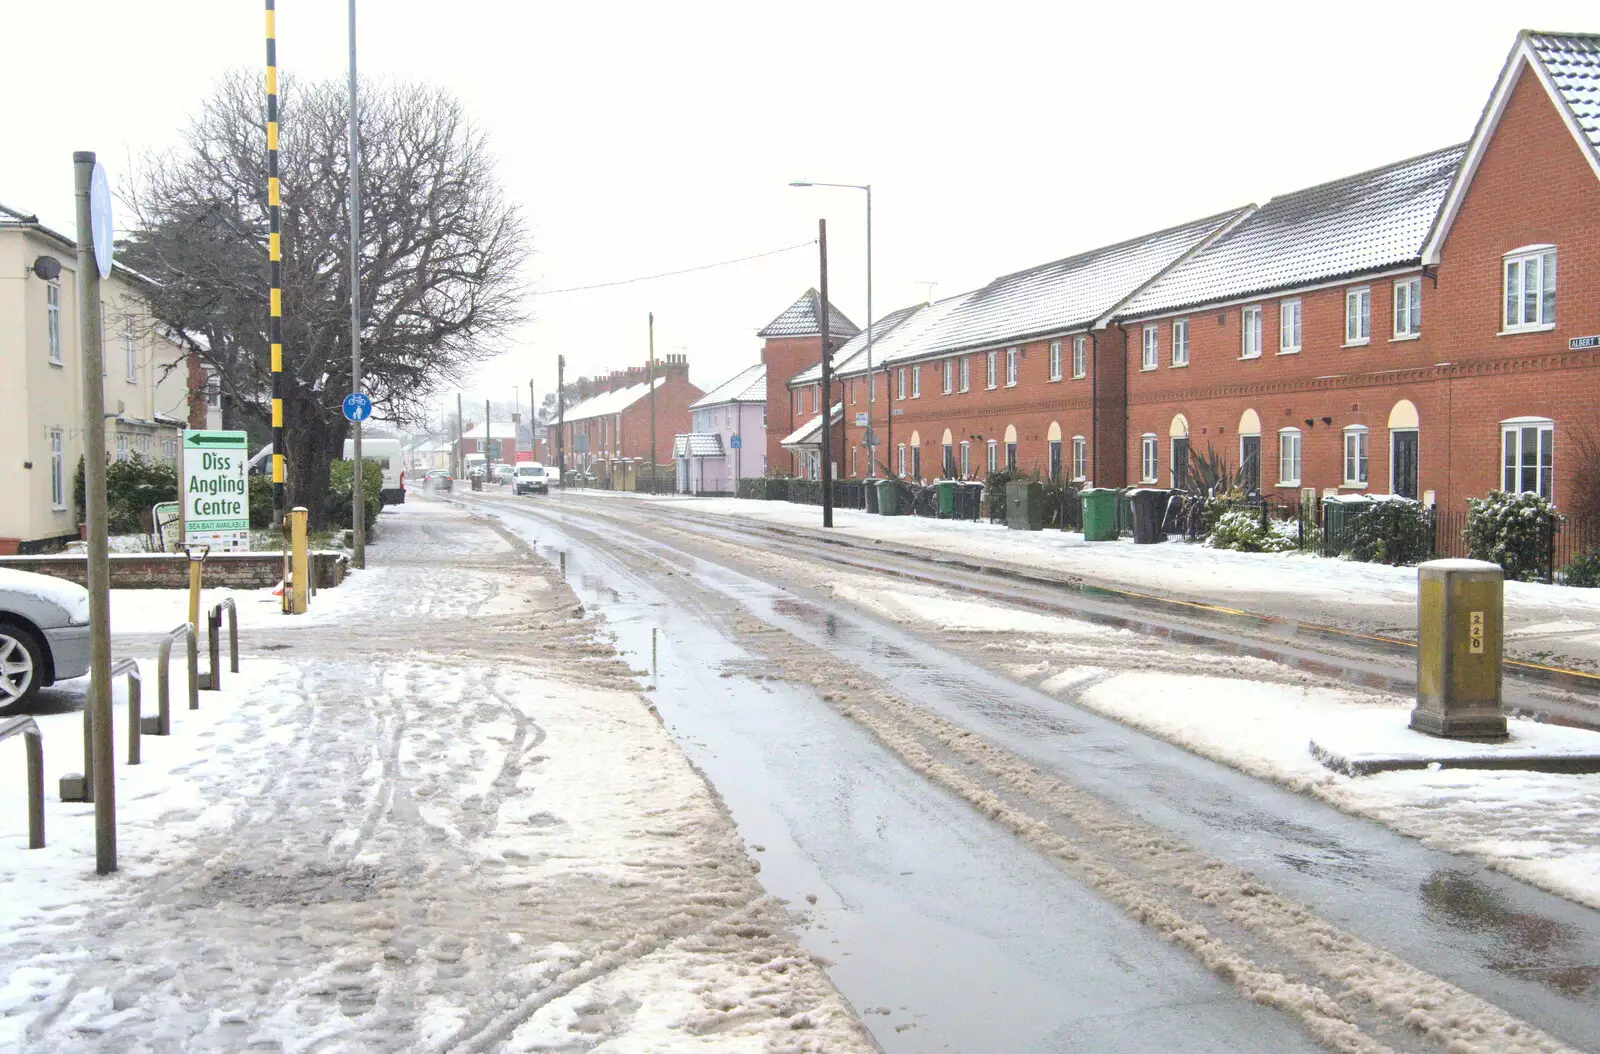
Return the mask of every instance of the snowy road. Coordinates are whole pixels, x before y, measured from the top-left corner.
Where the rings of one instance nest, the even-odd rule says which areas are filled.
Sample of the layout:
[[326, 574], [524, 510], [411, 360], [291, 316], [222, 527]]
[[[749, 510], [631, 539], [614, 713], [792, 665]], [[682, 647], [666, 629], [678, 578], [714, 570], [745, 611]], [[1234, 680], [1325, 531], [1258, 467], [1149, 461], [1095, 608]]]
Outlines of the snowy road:
[[[789, 934], [789, 915], [765, 894], [725, 811], [640, 697], [639, 682], [557, 576], [522, 545], [448, 505], [426, 502], [386, 513], [370, 556], [376, 568], [319, 597], [309, 617], [285, 621], [254, 595], [243, 613], [245, 669], [197, 712], [178, 710], [170, 739], [145, 738], [145, 764], [118, 770], [123, 870], [105, 879], [93, 878], [92, 825], [86, 807], [50, 802], [49, 847], [33, 852], [10, 826], [0, 842], [0, 1049], [36, 1052], [657, 1050], [866, 1052], [872, 1046], [854, 1014]], [[81, 681], [41, 696], [50, 780], [75, 763]], [[137, 598], [157, 621], [177, 595]]]
[[[949, 958], [904, 935], [893, 901], [917, 900], [916, 877], [927, 858], [913, 850], [888, 902], [839, 895], [859, 872], [884, 877], [900, 836], [918, 843], [917, 806], [886, 806], [884, 790], [910, 803], [917, 792], [885, 772], [884, 754], [987, 815], [990, 827], [1010, 832], [1007, 867], [932, 900], [965, 936], [977, 933], [1019, 961], [1065, 964], [1068, 973], [1113, 975], [1161, 937], [1255, 1003], [1277, 1007], [1280, 1028], [1267, 1050], [1306, 1036], [1338, 1049], [1535, 1050], [1600, 1047], [1600, 931], [1593, 912], [1158, 742], [997, 675], [951, 639], [892, 627], [840, 599], [813, 566], [724, 543], [629, 502], [505, 501], [489, 495], [476, 502], [548, 551], [564, 550], [578, 592], [599, 602], [626, 649], [648, 658], [650, 625], [664, 629], [666, 663], [680, 647], [694, 657], [683, 670], [664, 666], [658, 700], [666, 718], [728, 800], [748, 840], [785, 846], [791, 861], [763, 878], [786, 897], [819, 880], [830, 883], [846, 919], [819, 918], [804, 939], [819, 951], [841, 941], [833, 978], [858, 1005], [869, 1006], [900, 958], [927, 963], [906, 991], [908, 1014], [933, 1011], [920, 1028], [933, 1032], [944, 991], [923, 982], [941, 962], [974, 962], [962, 939], [936, 940]], [[1080, 911], [1050, 911], [1018, 927], [1026, 941], [994, 933], [994, 922], [1049, 903], [1020, 891], [1045, 889], [1015, 869], [1040, 862], [1144, 927], [1143, 938], [1108, 946], [1140, 950], [1119, 959], [1076, 932]], [[1006, 1017], [1034, 1023], [1030, 1043], [993, 1049], [1068, 1049], [1076, 1008], [1048, 984], [1032, 1002], [1029, 988], [1011, 989]], [[1216, 658], [1174, 645], [1123, 641], [1099, 657], [1118, 664], [1216, 667]], [[751, 678], [772, 697], [759, 711], [718, 698], [711, 675]], [[867, 1017], [888, 1049], [983, 1049], [897, 1042]], [[850, 840], [864, 815], [874, 816], [872, 839]], [[1139, 1012], [1110, 1010], [1137, 1037]], [[1003, 849], [972, 836], [971, 857]], [[878, 750], [859, 755], [859, 731], [869, 732]], [[874, 965], [851, 977], [851, 960], [866, 955]], [[821, 787], [850, 793], [815, 800]], [[932, 827], [962, 829], [948, 815]], [[718, 652], [731, 642], [745, 657]]]

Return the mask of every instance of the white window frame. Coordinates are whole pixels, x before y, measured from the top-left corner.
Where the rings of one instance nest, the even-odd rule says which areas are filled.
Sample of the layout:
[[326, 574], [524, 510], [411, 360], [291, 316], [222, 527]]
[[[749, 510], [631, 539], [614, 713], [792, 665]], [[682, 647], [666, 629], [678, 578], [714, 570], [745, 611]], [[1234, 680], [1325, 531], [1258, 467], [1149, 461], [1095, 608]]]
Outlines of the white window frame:
[[1057, 382], [1062, 380], [1062, 341], [1052, 341], [1049, 346], [1049, 381]]
[[960, 457], [959, 466], [961, 477], [964, 479], [971, 475], [971, 445], [969, 441], [962, 441], [959, 445], [960, 450], [959, 459]]
[[986, 353], [986, 390], [993, 390], [997, 388], [998, 374], [997, 351], [991, 350]]
[[116, 449], [115, 460], [120, 462], [129, 460], [129, 438], [127, 434], [119, 432], [116, 437]]
[[1072, 366], [1072, 379], [1076, 380], [1085, 378], [1087, 371], [1087, 336], [1078, 336], [1073, 339]]
[[139, 380], [137, 346], [136, 337], [130, 324], [124, 328], [122, 334], [122, 340], [125, 359], [125, 378], [128, 383], [137, 384]]
[[1087, 446], [1085, 436], [1072, 436], [1071, 445], [1071, 466], [1072, 480], [1080, 482], [1086, 480], [1087, 462]]
[[1344, 347], [1364, 346], [1370, 344], [1371, 334], [1371, 290], [1369, 286], [1346, 289], [1345, 304], [1345, 336]]
[[1301, 300], [1297, 298], [1280, 302], [1280, 343], [1279, 354], [1298, 354], [1302, 349], [1303, 331], [1303, 309]]
[[947, 358], [942, 362], [942, 394], [947, 395], [952, 394], [954, 387], [955, 365], [954, 360]]
[[[1281, 487], [1297, 487], [1301, 485], [1302, 459], [1302, 434], [1300, 429], [1291, 427], [1279, 430], [1279, 479], [1277, 485]], [[1287, 470], [1292, 469], [1292, 474]]]
[[920, 364], [915, 364], [910, 367], [911, 383], [911, 398], [920, 398]]
[[1367, 426], [1351, 425], [1343, 429], [1343, 486], [1347, 488], [1364, 488], [1369, 485], [1370, 473], [1370, 434]]
[[46, 293], [47, 342], [47, 357], [51, 364], [62, 365], [62, 329], [61, 322], [60, 285], [58, 281], [47, 282]]
[[1015, 387], [1018, 382], [1020, 349], [1016, 347], [1006, 349], [1006, 387]]
[[[1512, 493], [1534, 493], [1553, 501], [1553, 488], [1554, 420], [1534, 416], [1501, 420], [1500, 486], [1502, 490]], [[1521, 485], [1526, 449], [1526, 440], [1529, 432], [1533, 432], [1535, 485], [1531, 491], [1524, 490]], [[1548, 460], [1545, 455], [1543, 438], [1547, 434], [1550, 438]], [[1507, 466], [1507, 456], [1514, 448], [1516, 455], [1511, 465]], [[1516, 478], [1507, 479], [1508, 470]], [[1547, 475], [1551, 478], [1547, 488], [1545, 481]]]
[[1158, 461], [1158, 437], [1152, 433], [1147, 433], [1141, 436], [1141, 483], [1153, 483], [1157, 481], [1159, 468]]
[[[1514, 250], [1504, 255], [1501, 304], [1502, 334], [1545, 331], [1554, 328], [1557, 287], [1556, 280], [1557, 272], [1556, 247], [1552, 245], [1533, 245]], [[1536, 265], [1538, 276], [1531, 289], [1528, 283], [1530, 265]], [[1529, 318], [1528, 296], [1531, 291], [1534, 297], [1533, 318]]]
[[1047, 467], [1050, 471], [1049, 478], [1053, 481], [1058, 480], [1062, 474], [1065, 467], [1062, 462], [1062, 440], [1047, 440]]
[[907, 395], [907, 371], [905, 367], [900, 367], [897, 371], [897, 398], [902, 401], [906, 399]]
[[220, 373], [213, 369], [207, 369], [206, 374], [206, 399], [208, 408], [215, 409], [221, 409]]
[[1413, 277], [1395, 281], [1393, 287], [1393, 331], [1392, 340], [1407, 340], [1420, 338], [1421, 316], [1421, 277]]
[[992, 474], [998, 471], [998, 441], [991, 439], [986, 441], [986, 464], [988, 473]]
[[970, 390], [970, 356], [961, 356], [959, 363], [959, 392], [966, 393]]
[[1180, 319], [1172, 322], [1172, 367], [1186, 367], [1189, 363], [1189, 319]]
[[1142, 329], [1142, 340], [1141, 371], [1157, 370], [1159, 363], [1159, 330], [1157, 324], [1145, 324]]
[[51, 428], [49, 434], [51, 495], [52, 510], [59, 511], [66, 509], [66, 500], [64, 466], [63, 431], [59, 428]]
[[1261, 357], [1263, 332], [1262, 309], [1260, 305], [1248, 305], [1241, 310], [1241, 359], [1257, 359]]
[[906, 445], [903, 443], [897, 445], [897, 462], [898, 468], [897, 475], [902, 479], [906, 477], [907, 459], [907, 452]]

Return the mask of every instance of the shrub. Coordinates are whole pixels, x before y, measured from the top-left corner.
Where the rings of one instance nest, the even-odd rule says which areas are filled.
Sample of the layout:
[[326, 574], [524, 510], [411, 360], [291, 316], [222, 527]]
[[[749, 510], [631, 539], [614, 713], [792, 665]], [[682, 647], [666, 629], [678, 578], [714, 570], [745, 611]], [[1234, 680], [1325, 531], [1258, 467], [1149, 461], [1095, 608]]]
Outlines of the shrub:
[[1562, 580], [1565, 585], [1592, 588], [1600, 587], [1600, 550], [1585, 555], [1577, 558], [1563, 570]]
[[1549, 500], [1535, 494], [1492, 491], [1486, 498], [1469, 498], [1467, 525], [1464, 533], [1470, 556], [1499, 564], [1508, 580], [1531, 581], [1543, 578], [1548, 563], [1552, 539], [1560, 526], [1561, 516]]
[[273, 502], [273, 486], [270, 474], [258, 473], [247, 476], [249, 520], [251, 529], [264, 529], [272, 526]]
[[[354, 479], [354, 463], [349, 460], [335, 460], [330, 464], [328, 520], [329, 526], [338, 529], [352, 527], [352, 491]], [[366, 526], [369, 530], [375, 522], [381, 507], [382, 473], [381, 463], [372, 459], [363, 459], [365, 466], [362, 479]], [[268, 502], [270, 510], [270, 481]]]
[[[141, 532], [143, 528], [142, 514], [158, 503], [179, 501], [177, 466], [163, 461], [147, 459], [138, 453], [126, 459], [108, 461], [106, 468], [108, 534], [127, 534]], [[74, 482], [74, 500], [79, 522], [86, 522], [86, 494], [84, 461], [81, 456]]]
[[1415, 564], [1429, 559], [1433, 551], [1433, 527], [1431, 515], [1421, 503], [1408, 499], [1396, 498], [1375, 502], [1356, 513], [1348, 524], [1346, 539], [1350, 558], [1357, 561], [1401, 565]]
[[1208, 544], [1214, 548], [1246, 552], [1284, 552], [1297, 548], [1296, 540], [1278, 531], [1273, 525], [1263, 526], [1259, 514], [1243, 509], [1234, 509], [1222, 513], [1208, 539]]

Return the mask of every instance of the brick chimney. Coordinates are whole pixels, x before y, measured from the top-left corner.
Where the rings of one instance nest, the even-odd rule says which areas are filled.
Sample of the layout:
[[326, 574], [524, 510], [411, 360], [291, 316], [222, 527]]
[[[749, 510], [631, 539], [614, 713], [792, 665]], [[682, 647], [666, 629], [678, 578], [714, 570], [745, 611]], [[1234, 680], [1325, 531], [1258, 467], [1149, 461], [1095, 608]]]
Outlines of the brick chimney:
[[687, 354], [678, 353], [668, 353], [659, 365], [659, 372], [664, 377], [670, 378], [675, 376], [687, 380], [689, 367]]

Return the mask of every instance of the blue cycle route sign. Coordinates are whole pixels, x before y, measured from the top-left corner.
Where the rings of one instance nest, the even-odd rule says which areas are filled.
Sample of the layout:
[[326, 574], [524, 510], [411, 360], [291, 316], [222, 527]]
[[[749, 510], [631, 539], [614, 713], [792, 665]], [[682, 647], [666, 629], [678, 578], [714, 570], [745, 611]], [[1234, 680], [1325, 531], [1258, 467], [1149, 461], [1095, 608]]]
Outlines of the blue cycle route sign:
[[742, 445], [742, 440], [740, 434], [731, 434], [729, 443], [730, 448], [736, 450], [741, 449]]
[[370, 398], [362, 393], [351, 393], [344, 398], [342, 405], [343, 413], [347, 420], [354, 422], [362, 422], [370, 418], [372, 411], [372, 403]]

